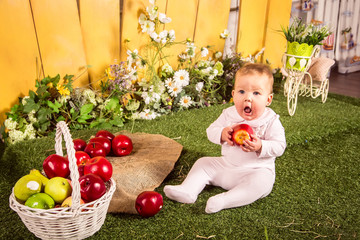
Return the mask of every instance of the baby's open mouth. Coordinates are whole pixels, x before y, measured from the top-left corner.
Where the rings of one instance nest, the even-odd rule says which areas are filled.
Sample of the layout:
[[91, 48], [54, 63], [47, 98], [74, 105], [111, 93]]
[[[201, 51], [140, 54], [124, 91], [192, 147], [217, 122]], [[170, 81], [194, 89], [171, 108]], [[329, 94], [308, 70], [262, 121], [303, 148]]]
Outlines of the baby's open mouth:
[[253, 111], [252, 110], [249, 106], [247, 106], [244, 108], [244, 112], [248, 114], [249, 114]]

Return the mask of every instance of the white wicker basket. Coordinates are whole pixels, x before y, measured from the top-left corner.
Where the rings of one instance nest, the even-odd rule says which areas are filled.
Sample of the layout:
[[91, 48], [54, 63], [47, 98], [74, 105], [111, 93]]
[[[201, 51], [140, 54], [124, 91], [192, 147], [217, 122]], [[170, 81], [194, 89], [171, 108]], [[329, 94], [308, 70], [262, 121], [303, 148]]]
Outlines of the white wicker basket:
[[80, 186], [79, 182], [74, 180], [79, 178], [79, 174], [76, 163], [74, 145], [68, 128], [65, 122], [61, 121], [57, 125], [55, 140], [55, 148], [56, 154], [63, 156], [62, 145], [62, 135], [64, 135], [65, 144], [69, 160], [70, 176], [72, 180], [72, 185], [73, 189], [72, 193], [73, 203], [71, 207], [62, 207], [44, 210], [45, 209], [36, 209], [28, 207], [18, 202], [15, 198], [13, 190], [9, 199], [11, 209], [17, 212], [23, 222], [28, 229], [30, 231], [38, 237], [42, 239], [83, 239], [92, 235], [100, 229], [104, 222], [111, 199], [116, 188], [116, 183], [112, 178], [106, 183], [107, 191], [102, 197], [92, 202], [80, 205]]

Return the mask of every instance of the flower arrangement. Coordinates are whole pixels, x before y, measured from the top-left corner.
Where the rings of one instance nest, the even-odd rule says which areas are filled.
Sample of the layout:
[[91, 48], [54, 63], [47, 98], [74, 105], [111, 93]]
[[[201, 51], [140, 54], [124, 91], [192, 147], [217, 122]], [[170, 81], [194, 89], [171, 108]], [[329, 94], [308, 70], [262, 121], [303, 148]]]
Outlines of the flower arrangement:
[[[15, 143], [19, 141], [45, 136], [54, 131], [57, 122], [66, 121], [71, 129], [122, 127], [125, 121], [139, 119], [153, 119], [159, 116], [184, 109], [203, 107], [231, 101], [231, 92], [236, 71], [246, 62], [255, 62], [263, 50], [254, 57], [243, 58], [240, 54], [231, 54], [223, 57], [221, 52], [213, 52], [210, 46], [197, 47], [190, 38], [180, 42], [175, 42], [175, 31], [159, 30], [164, 29], [162, 25], [170, 22], [171, 18], [159, 12], [154, 0], [150, 0], [150, 4], [144, 13], [140, 14], [139, 23], [143, 33], [149, 35], [149, 41], [142, 55], [137, 49], [127, 51], [127, 60], [120, 62], [116, 61], [106, 69], [98, 91], [87, 88], [73, 88], [73, 76], [67, 74], [62, 80], [59, 75], [52, 77], [47, 77], [41, 80], [36, 80], [36, 91], [29, 91], [29, 95], [19, 99], [19, 103], [14, 105], [8, 113], [1, 131], [2, 137], [6, 143]], [[178, 62], [175, 69], [170, 65], [164, 50], [176, 44], [181, 44], [185, 46], [185, 50], [178, 55]], [[225, 39], [229, 36], [229, 31], [225, 30], [220, 34], [220, 38]]]
[[308, 24], [303, 23], [302, 19], [298, 18], [294, 18], [293, 21], [288, 28], [283, 28], [285, 27], [281, 26], [282, 30], [283, 33], [288, 42], [297, 42], [300, 44], [305, 43], [309, 45], [315, 46], [316, 45], [322, 45], [322, 41], [328, 36], [331, 34], [331, 33], [328, 27], [326, 26], [321, 27], [312, 23]]
[[[143, 33], [149, 35], [149, 42], [145, 47], [142, 55], [137, 49], [133, 50], [127, 50], [128, 57], [126, 61], [112, 64], [105, 72], [106, 77], [100, 82], [102, 94], [116, 96], [120, 99], [126, 110], [131, 112], [131, 118], [149, 119], [153, 119], [161, 115], [171, 112], [194, 107], [200, 107], [222, 102], [225, 90], [227, 86], [221, 77], [224, 73], [222, 61], [222, 52], [213, 53], [210, 57], [211, 50], [209, 46], [201, 47], [196, 46], [190, 39], [180, 42], [175, 42], [175, 30], [162, 30], [164, 24], [171, 22], [171, 18], [167, 17], [164, 13], [159, 13], [154, 1], [150, 1], [150, 6], [146, 7], [146, 12], [141, 13], [139, 19], [139, 23]], [[169, 48], [176, 44], [181, 44], [185, 46], [185, 51], [178, 55], [178, 66], [174, 69], [168, 62], [167, 55], [163, 53], [164, 48]], [[220, 37], [225, 39], [229, 34], [227, 30], [222, 33]]]

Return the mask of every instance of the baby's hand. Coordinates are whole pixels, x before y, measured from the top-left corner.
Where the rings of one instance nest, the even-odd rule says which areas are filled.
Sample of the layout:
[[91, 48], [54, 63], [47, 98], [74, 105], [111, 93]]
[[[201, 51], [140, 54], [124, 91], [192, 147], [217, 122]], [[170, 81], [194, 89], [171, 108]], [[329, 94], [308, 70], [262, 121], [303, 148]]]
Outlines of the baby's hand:
[[230, 127], [226, 127], [222, 130], [221, 137], [221, 143], [227, 142], [230, 146], [233, 146], [234, 144], [232, 140], [232, 136], [233, 128], [229, 126]]
[[242, 150], [246, 152], [260, 152], [262, 147], [262, 144], [261, 139], [259, 139], [254, 133], [252, 136], [251, 134], [252, 141], [249, 140], [245, 140], [243, 145], [241, 145]]

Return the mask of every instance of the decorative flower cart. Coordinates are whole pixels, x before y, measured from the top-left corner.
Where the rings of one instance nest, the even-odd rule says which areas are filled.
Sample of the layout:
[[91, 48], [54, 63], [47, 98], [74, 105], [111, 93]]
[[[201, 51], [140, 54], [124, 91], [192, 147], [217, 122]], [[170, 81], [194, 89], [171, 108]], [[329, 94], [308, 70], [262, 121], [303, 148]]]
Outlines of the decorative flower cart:
[[[298, 95], [303, 96], [315, 98], [321, 95], [323, 104], [326, 101], [328, 93], [329, 85], [329, 79], [326, 77], [320, 81], [313, 81], [313, 76], [309, 73], [309, 69], [313, 60], [319, 57], [320, 51], [320, 46], [316, 45], [309, 54], [304, 54], [304, 56], [296, 55], [291, 51], [289, 51], [290, 47], [288, 45], [288, 51], [283, 56], [283, 72], [286, 78], [284, 86], [284, 93], [287, 98], [287, 106], [290, 117], [294, 115], [296, 110], [297, 104]], [[295, 48], [303, 48], [304, 52], [309, 51], [300, 46], [296, 46]]]

